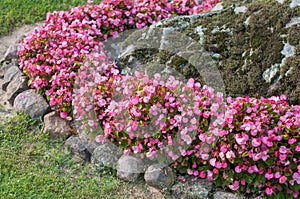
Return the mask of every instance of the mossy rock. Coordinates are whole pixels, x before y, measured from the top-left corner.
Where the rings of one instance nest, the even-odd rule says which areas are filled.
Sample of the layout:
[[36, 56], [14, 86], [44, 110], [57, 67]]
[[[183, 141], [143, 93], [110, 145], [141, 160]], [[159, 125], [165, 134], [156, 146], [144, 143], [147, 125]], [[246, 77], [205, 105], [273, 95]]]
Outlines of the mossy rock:
[[[136, 65], [142, 62], [142, 67], [160, 65], [158, 72], [163, 72], [164, 68], [174, 70], [186, 79], [192, 77], [204, 84], [210, 85], [224, 92], [225, 95], [235, 97], [239, 96], [264, 97], [286, 94], [290, 103], [295, 104], [300, 104], [300, 80], [299, 76], [300, 58], [300, 6], [293, 0], [280, 1], [276, 0], [224, 0], [217, 6], [221, 9], [192, 16], [179, 16], [161, 21], [147, 29], [135, 31], [122, 43], [121, 53], [130, 45], [136, 45], [135, 49], [129, 55], [138, 60]], [[124, 69], [128, 64], [128, 57], [120, 56], [121, 64]]]

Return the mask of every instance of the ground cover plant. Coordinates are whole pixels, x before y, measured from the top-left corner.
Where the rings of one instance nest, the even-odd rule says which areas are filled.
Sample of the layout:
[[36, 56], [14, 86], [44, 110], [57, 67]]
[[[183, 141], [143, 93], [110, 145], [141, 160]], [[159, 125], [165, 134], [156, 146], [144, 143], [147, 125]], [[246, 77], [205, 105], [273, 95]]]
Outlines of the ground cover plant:
[[[72, 102], [79, 118], [86, 120], [86, 128], [93, 129], [100, 127], [105, 131], [95, 139], [100, 142], [110, 140], [122, 146], [126, 154], [138, 154], [140, 158], [158, 159], [161, 154], [173, 161], [172, 165], [177, 171], [198, 177], [213, 180], [216, 185], [226, 187], [250, 195], [257, 195], [261, 197], [295, 198], [299, 197], [300, 169], [299, 162], [300, 140], [299, 136], [300, 122], [299, 106], [292, 106], [287, 103], [285, 96], [256, 99], [247, 97], [232, 99], [228, 97], [226, 104], [221, 93], [215, 93], [212, 88], [198, 83], [191, 79], [185, 84], [178, 82], [174, 76], [165, 81], [161, 80], [158, 74], [153, 79], [144, 74], [136, 73], [134, 77], [120, 75], [115, 63], [109, 62], [101, 42], [110, 37], [117, 37], [119, 32], [134, 28], [142, 28], [164, 18], [184, 14], [194, 14], [208, 9], [217, 1], [206, 1], [199, 6], [196, 1], [149, 1], [145, 0], [133, 1], [124, 1], [110, 0], [97, 5], [90, 4], [65, 11], [49, 13], [43, 27], [37, 29], [22, 41], [18, 51], [21, 67], [30, 78], [31, 86], [47, 97], [52, 108], [60, 112], [62, 118], [66, 118], [72, 110]], [[151, 135], [139, 129], [147, 126], [157, 114], [156, 133]], [[79, 85], [72, 97], [74, 83]], [[118, 95], [127, 96], [116, 101]], [[77, 76], [79, 81], [74, 82]]]

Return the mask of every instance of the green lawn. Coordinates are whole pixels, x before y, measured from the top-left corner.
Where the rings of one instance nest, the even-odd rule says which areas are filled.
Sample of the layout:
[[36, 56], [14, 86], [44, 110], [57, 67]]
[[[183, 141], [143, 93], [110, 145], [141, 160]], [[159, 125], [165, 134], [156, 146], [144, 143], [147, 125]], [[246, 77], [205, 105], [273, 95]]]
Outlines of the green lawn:
[[47, 135], [39, 133], [41, 128], [37, 121], [32, 120], [27, 116], [23, 114], [19, 115], [11, 119], [4, 124], [0, 124], [0, 199], [18, 198], [22, 199], [29, 198], [43, 199], [48, 198], [54, 199], [69, 198], [131, 198], [134, 194], [140, 198], [147, 198], [149, 195], [142, 181], [135, 183], [127, 183], [117, 178], [115, 171], [108, 170], [105, 172], [100, 172], [95, 169], [92, 164], [77, 160], [71, 157], [69, 150], [65, 148], [63, 140], [50, 140]]
[[47, 135], [39, 134], [39, 125], [34, 125], [34, 121], [29, 119], [26, 115], [19, 115], [0, 127], [0, 198], [71, 198], [75, 196], [79, 198], [91, 198], [99, 196], [109, 197], [108, 193], [114, 193], [121, 182], [112, 175], [106, 175], [101, 178], [90, 165], [79, 162], [76, 163], [70, 156], [69, 151], [64, 148], [62, 140], [52, 140], [48, 139]]
[[[47, 12], [51, 12], [57, 10], [65, 10], [75, 6], [87, 4], [87, 0], [0, 0], [0, 36], [6, 35], [15, 28], [23, 24], [27, 24], [36, 22], [44, 20]], [[94, 3], [98, 3], [102, 0], [94, 0]]]

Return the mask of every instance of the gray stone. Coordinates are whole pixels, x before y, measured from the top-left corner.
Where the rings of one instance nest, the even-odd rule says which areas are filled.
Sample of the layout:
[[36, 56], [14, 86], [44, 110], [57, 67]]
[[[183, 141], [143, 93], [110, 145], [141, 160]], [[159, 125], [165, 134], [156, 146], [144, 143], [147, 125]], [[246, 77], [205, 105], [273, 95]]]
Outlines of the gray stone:
[[71, 136], [72, 134], [72, 129], [67, 121], [61, 118], [57, 112], [50, 112], [44, 116], [44, 126], [43, 133], [49, 133], [50, 137], [53, 138], [65, 139]]
[[100, 145], [94, 150], [91, 158], [91, 162], [95, 165], [96, 165], [97, 169], [102, 170], [108, 167], [116, 169], [118, 159], [120, 158], [122, 154], [122, 150], [113, 144], [109, 142]]
[[170, 188], [173, 184], [175, 180], [175, 175], [171, 168], [165, 165], [161, 164], [156, 164], [149, 166], [146, 171], [144, 177], [145, 180], [148, 185], [159, 189]]
[[288, 1], [246, 1], [224, 0], [212, 11], [191, 16], [179, 16], [163, 20], [143, 30], [137, 30], [127, 37], [121, 46], [119, 56], [122, 74], [131, 74], [136, 70], [142, 70], [148, 74], [158, 73], [162, 76], [174, 75], [180, 79], [187, 79], [192, 78], [204, 85], [210, 86], [221, 92], [226, 96], [239, 97], [248, 96], [257, 98], [285, 94], [290, 104], [300, 104], [300, 33], [299, 18], [300, 8], [298, 0]]
[[21, 76], [22, 74], [21, 70], [16, 66], [12, 66], [10, 67], [5, 71], [3, 81], [1, 85], [1, 89], [5, 91], [6, 91], [6, 89], [8, 85], [13, 79], [16, 76]]
[[[12, 116], [16, 116], [16, 114], [13, 110], [13, 107], [7, 102], [6, 97], [6, 93], [0, 89], [0, 122], [1, 124], [5, 122], [9, 118], [14, 117]], [[0, 78], [0, 84], [2, 80]]]
[[242, 196], [238, 196], [240, 195], [228, 192], [218, 191], [215, 193], [214, 194], [214, 199], [241, 199], [245, 198]]
[[28, 89], [28, 85], [27, 87], [28, 81], [28, 77], [24, 76], [20, 76], [18, 75], [13, 78], [13, 79], [8, 85], [6, 89], [7, 100], [12, 106], [17, 95], [24, 91]]
[[0, 78], [3, 78], [5, 73], [9, 68], [13, 66], [17, 66], [19, 65], [18, 60], [14, 59], [9, 61], [3, 61], [5, 60], [0, 61]]
[[173, 196], [174, 194], [175, 198], [188, 199], [209, 199], [211, 194], [212, 188], [212, 182], [210, 182], [205, 179], [200, 179], [192, 180], [190, 179], [186, 182], [178, 182], [171, 188], [172, 194]]
[[75, 129], [79, 130], [78, 131], [78, 137], [83, 141], [87, 148], [90, 153], [92, 154], [95, 149], [99, 146], [102, 145], [95, 141], [95, 136], [100, 134], [102, 131], [103, 130], [99, 128], [97, 129], [93, 129], [93, 131], [91, 132], [85, 128], [83, 129], [81, 126]]
[[24, 113], [29, 115], [32, 118], [38, 119], [48, 112], [50, 107], [49, 106], [45, 99], [40, 95], [35, 92], [35, 90], [31, 89], [29, 90], [27, 90], [21, 93], [16, 97], [14, 102], [14, 106], [13, 106], [16, 111], [19, 112], [23, 111]]
[[75, 136], [70, 136], [65, 143], [65, 146], [69, 148], [71, 151], [71, 155], [72, 155], [76, 157], [77, 156], [83, 160], [88, 161], [90, 161], [91, 155], [83, 143], [79, 138]]
[[19, 44], [13, 44], [12, 46], [11, 44], [4, 55], [3, 60], [8, 61], [14, 59], [18, 59], [17, 51], [18, 45]]
[[300, 6], [300, 0], [292, 0], [292, 2], [290, 4], [290, 8], [293, 8], [297, 6]]
[[[1, 89], [0, 90], [0, 105], [2, 109], [9, 110], [13, 110], [13, 107], [9, 104], [7, 100], [7, 96], [6, 92]], [[0, 79], [0, 86], [1, 84], [3, 81], [4, 80]]]
[[117, 165], [117, 173], [119, 177], [120, 178], [127, 181], [136, 181], [139, 177], [141, 173], [144, 173], [144, 165], [142, 160], [138, 158], [132, 156], [126, 155], [124, 155], [118, 160]]

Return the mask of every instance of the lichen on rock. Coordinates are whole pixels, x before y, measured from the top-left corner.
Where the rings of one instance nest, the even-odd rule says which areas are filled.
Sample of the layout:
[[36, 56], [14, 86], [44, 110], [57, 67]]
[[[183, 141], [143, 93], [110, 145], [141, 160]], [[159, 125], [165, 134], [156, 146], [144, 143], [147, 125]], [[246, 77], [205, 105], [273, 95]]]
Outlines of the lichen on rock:
[[[151, 32], [160, 32], [161, 38], [154, 40], [161, 42], [153, 45], [149, 41], [142, 50], [137, 48], [130, 53], [131, 59], [131, 68], [134, 63], [142, 63], [143, 67], [159, 65], [167, 69], [173, 70], [187, 78], [193, 77], [204, 85], [207, 84], [218, 89], [224, 85], [224, 91], [227, 96], [238, 97], [236, 96], [266, 97], [277, 95], [286, 94], [290, 103], [295, 104], [300, 104], [299, 68], [300, 56], [300, 6], [289, 0], [281, 1], [271, 0], [261, 1], [247, 0], [243, 1], [231, 0], [223, 0], [216, 10], [192, 16], [182, 16], [164, 20], [152, 26], [142, 34], [138, 31], [134, 32], [128, 37], [123, 46], [129, 43], [134, 46], [137, 42], [145, 42], [143, 34]], [[128, 57], [121, 57], [122, 68], [129, 64]], [[216, 75], [221, 75], [220, 82], [215, 84]], [[164, 44], [172, 43], [171, 48], [166, 47], [160, 48]], [[214, 67], [218, 69], [218, 74], [216, 74]], [[151, 51], [147, 50], [150, 45]], [[188, 37], [190, 41], [186, 42]]]

